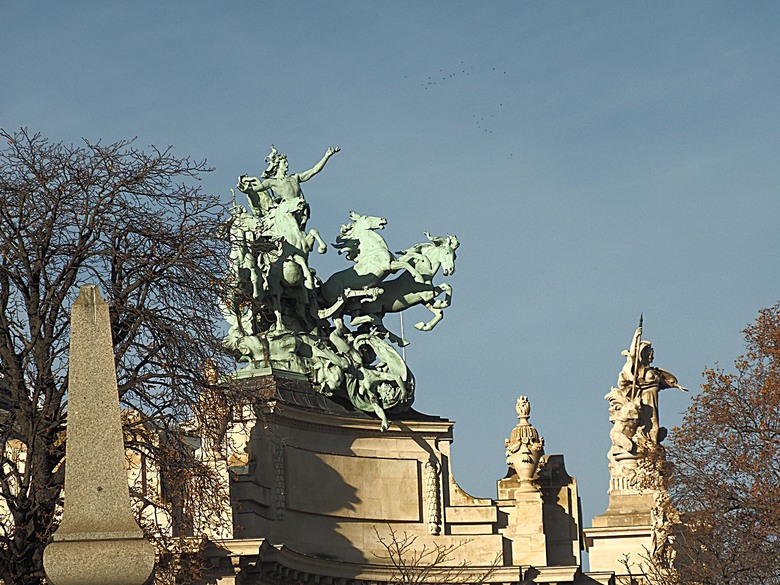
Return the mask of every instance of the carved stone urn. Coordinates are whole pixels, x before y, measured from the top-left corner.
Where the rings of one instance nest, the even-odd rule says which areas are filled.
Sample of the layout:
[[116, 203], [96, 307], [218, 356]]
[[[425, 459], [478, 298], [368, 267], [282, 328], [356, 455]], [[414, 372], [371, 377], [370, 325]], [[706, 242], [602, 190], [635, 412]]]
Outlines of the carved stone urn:
[[521, 491], [537, 491], [538, 487], [535, 484], [541, 458], [544, 453], [544, 440], [539, 435], [537, 431], [528, 421], [530, 414], [530, 402], [526, 396], [520, 396], [517, 401], [516, 409], [519, 421], [520, 421], [512, 431], [510, 438], [505, 440], [507, 463], [515, 473], [518, 480], [521, 484]]

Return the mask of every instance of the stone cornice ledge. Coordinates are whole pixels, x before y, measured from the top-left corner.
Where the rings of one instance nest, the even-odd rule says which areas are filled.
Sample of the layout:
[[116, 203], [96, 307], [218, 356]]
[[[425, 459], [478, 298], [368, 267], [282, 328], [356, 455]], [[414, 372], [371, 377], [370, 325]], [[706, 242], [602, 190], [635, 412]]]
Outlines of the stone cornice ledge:
[[389, 435], [407, 435], [411, 432], [416, 434], [443, 435], [450, 435], [455, 422], [444, 419], [434, 420], [397, 420], [389, 419], [390, 427], [384, 433], [380, 429], [380, 421], [376, 419], [322, 412], [301, 408], [279, 401], [269, 401], [266, 407], [278, 417], [287, 420], [294, 424], [305, 424], [325, 428], [346, 430]]
[[[223, 550], [231, 557], [241, 557], [264, 572], [270, 570], [275, 577], [282, 579], [295, 579], [301, 582], [308, 582], [310, 576], [319, 578], [320, 583], [346, 583], [359, 582], [367, 585], [388, 583], [395, 572], [392, 566], [345, 562], [337, 559], [322, 559], [296, 552], [283, 545], [273, 545], [264, 539], [214, 541], [217, 547]], [[528, 567], [514, 566], [510, 567], [498, 567], [487, 583], [521, 583]], [[556, 567], [549, 573], [546, 568], [531, 570], [541, 575], [562, 576], [564, 581], [571, 581], [573, 574], [570, 567]], [[490, 568], [477, 566], [471, 568], [475, 574], [483, 573]], [[538, 582], [553, 582], [552, 578]]]
[[652, 526], [648, 525], [644, 525], [640, 526], [610, 527], [592, 527], [583, 529], [584, 536], [619, 537], [633, 537], [646, 534], [650, 534], [652, 530]]
[[524, 573], [527, 578], [533, 574], [533, 583], [561, 583], [574, 582], [580, 567], [576, 566], [529, 567]]

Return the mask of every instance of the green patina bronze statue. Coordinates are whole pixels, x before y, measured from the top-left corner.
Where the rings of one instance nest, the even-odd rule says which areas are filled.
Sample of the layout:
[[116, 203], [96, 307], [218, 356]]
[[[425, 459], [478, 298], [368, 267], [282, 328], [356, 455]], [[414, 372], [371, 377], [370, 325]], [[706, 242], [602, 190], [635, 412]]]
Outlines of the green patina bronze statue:
[[317, 392], [347, 398], [357, 409], [374, 413], [381, 419], [383, 431], [389, 425], [387, 413], [407, 410], [414, 400], [414, 377], [393, 344], [404, 347], [407, 341], [389, 331], [383, 324], [384, 315], [421, 304], [433, 313], [431, 320], [414, 325], [425, 332], [434, 328], [451, 302], [452, 288], [446, 283], [434, 284], [433, 278], [441, 269], [445, 276], [453, 274], [458, 242], [456, 236], [425, 236], [429, 240], [393, 254], [379, 231], [387, 225], [387, 219], [350, 212], [349, 223], [342, 226], [333, 246], [353, 264], [322, 281], [309, 265], [309, 254], [317, 243], [317, 253], [325, 253], [328, 247], [315, 229], [306, 230], [311, 211], [299, 185], [319, 173], [339, 148], [331, 147], [314, 167], [302, 173], [288, 174], [287, 157], [273, 147], [261, 178], [240, 175], [237, 188], [248, 196], [248, 209], [234, 202], [227, 228], [231, 244], [231, 268], [227, 278], [231, 291], [223, 306], [223, 314], [231, 326], [223, 343], [250, 365], [236, 373], [241, 376], [262, 375], [270, 367], [306, 375]]

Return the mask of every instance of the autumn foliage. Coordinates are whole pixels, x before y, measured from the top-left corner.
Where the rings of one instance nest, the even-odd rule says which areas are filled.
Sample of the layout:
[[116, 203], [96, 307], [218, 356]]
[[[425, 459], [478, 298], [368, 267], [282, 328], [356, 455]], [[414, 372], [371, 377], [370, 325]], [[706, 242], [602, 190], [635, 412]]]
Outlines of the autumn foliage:
[[755, 322], [744, 330], [747, 352], [736, 360], [733, 373], [718, 369], [706, 370], [702, 390], [693, 400], [680, 428], [674, 430], [667, 454], [674, 465], [674, 472], [669, 486], [672, 503], [682, 515], [683, 527], [676, 540], [675, 582], [709, 585], [721, 584], [751, 585], [780, 583], [780, 304], [760, 312]]

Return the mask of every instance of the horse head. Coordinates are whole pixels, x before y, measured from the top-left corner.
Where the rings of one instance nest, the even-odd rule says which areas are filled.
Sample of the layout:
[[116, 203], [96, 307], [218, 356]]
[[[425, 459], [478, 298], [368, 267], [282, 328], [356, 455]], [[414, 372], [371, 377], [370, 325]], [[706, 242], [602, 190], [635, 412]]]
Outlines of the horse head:
[[280, 200], [277, 205], [277, 211], [285, 214], [294, 215], [304, 210], [305, 208], [305, 202], [303, 198], [297, 197]]
[[449, 234], [446, 236], [433, 236], [427, 232], [423, 234], [429, 239], [432, 244], [430, 250], [436, 253], [442, 269], [443, 274], [446, 276], [452, 275], [455, 271], [456, 250], [459, 246], [459, 242], [456, 236]]
[[387, 219], [385, 218], [358, 214], [354, 211], [350, 211], [350, 218], [354, 230], [374, 230], [383, 229], [387, 223]]

